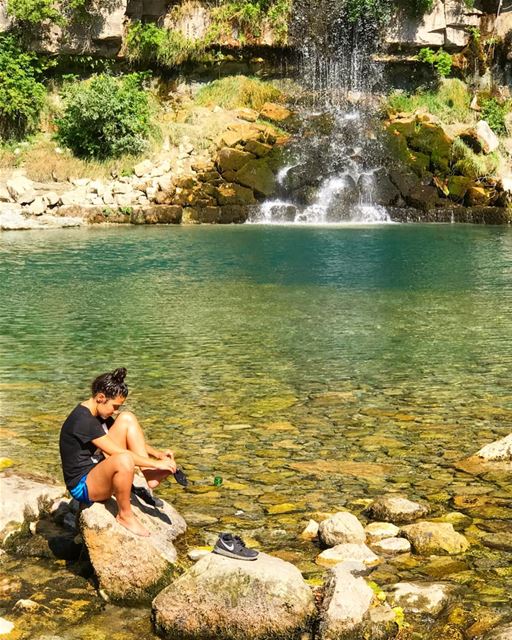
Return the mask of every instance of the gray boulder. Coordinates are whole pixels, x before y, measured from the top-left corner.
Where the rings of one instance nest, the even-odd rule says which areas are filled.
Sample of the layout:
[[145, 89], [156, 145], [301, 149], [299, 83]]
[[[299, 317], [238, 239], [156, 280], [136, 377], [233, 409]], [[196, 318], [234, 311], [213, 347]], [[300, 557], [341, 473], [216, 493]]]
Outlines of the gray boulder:
[[319, 528], [319, 537], [322, 543], [327, 546], [333, 546], [345, 543], [363, 544], [366, 539], [366, 535], [362, 525], [359, 521], [356, 516], [348, 512], [338, 512], [320, 523]]
[[359, 562], [368, 567], [376, 567], [382, 560], [368, 547], [364, 544], [344, 543], [325, 550], [316, 558], [316, 563], [320, 565], [330, 567], [345, 561], [354, 561]]
[[437, 615], [442, 611], [447, 604], [450, 596], [454, 589], [453, 585], [449, 585], [441, 583], [422, 583], [404, 582], [393, 585], [392, 590], [392, 600], [395, 605], [400, 607], [407, 613]]
[[325, 596], [321, 608], [319, 629], [317, 637], [321, 640], [353, 640], [357, 638], [372, 638], [372, 640], [382, 640], [395, 637], [397, 632], [394, 613], [388, 605], [380, 603], [374, 592], [357, 570], [357, 563], [342, 563], [331, 569], [325, 587]]
[[114, 497], [104, 503], [95, 503], [81, 512], [79, 521], [81, 533], [99, 582], [100, 592], [105, 599], [110, 600], [132, 602], [142, 602], [150, 599], [171, 580], [174, 573], [177, 556], [173, 541], [186, 530], [186, 523], [177, 511], [170, 505], [166, 503], [160, 508], [148, 507], [132, 495], [132, 507], [135, 515], [139, 520], [152, 534], [146, 538], [137, 536], [120, 525], [116, 520], [117, 506]]
[[65, 486], [48, 480], [26, 474], [16, 474], [9, 470], [0, 473], [0, 541], [4, 542], [9, 533], [18, 529], [25, 522], [36, 520], [45, 509], [58, 498], [62, 497], [66, 492]]
[[299, 637], [310, 630], [316, 610], [313, 593], [296, 567], [276, 557], [261, 553], [255, 561], [250, 562], [226, 558], [215, 554], [209, 554], [201, 559], [188, 571], [160, 593], [153, 602], [153, 620], [158, 634], [165, 638], [180, 638], [184, 640], [204, 639], [229, 640], [267, 640]]
[[452, 524], [448, 523], [428, 522], [420, 522], [402, 527], [401, 534], [408, 539], [412, 545], [415, 552], [424, 555], [442, 555], [446, 554], [451, 555], [462, 553], [468, 549], [470, 545], [465, 536], [455, 531]]
[[476, 455], [486, 460], [493, 461], [503, 461], [512, 460], [512, 433], [507, 436], [499, 440], [486, 445], [479, 450]]
[[376, 519], [390, 522], [407, 523], [412, 522], [424, 516], [428, 513], [428, 508], [418, 503], [409, 500], [401, 495], [389, 494], [374, 501], [370, 506], [368, 510], [371, 516]]

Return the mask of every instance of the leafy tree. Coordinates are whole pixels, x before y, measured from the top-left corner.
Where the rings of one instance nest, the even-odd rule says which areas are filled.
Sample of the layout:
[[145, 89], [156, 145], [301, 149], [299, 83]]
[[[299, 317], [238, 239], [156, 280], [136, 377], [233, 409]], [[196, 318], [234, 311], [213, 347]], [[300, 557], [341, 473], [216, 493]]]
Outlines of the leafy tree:
[[80, 83], [71, 84], [64, 92], [64, 107], [62, 117], [57, 120], [59, 139], [79, 157], [101, 159], [120, 156], [127, 153], [138, 154], [146, 148], [151, 131], [151, 109], [147, 94], [142, 87], [142, 74], [130, 74], [121, 78], [115, 78], [106, 74], [100, 74]]
[[34, 53], [25, 51], [12, 33], [8, 35], [0, 35], [0, 135], [5, 139], [20, 138], [35, 128], [39, 121], [39, 116], [45, 101], [46, 89], [42, 82], [43, 74], [47, 65]]

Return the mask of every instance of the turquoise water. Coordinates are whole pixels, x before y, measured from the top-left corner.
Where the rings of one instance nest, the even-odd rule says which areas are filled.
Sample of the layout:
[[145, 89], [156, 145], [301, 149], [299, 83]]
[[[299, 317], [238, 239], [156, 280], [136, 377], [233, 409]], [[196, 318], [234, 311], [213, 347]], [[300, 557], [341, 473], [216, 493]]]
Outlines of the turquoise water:
[[[457, 495], [487, 495], [486, 511], [472, 512], [466, 533], [477, 551], [468, 554], [468, 573], [463, 600], [508, 610], [511, 604], [504, 580], [494, 569], [510, 566], [510, 553], [486, 549], [481, 540], [490, 528], [506, 531], [512, 520], [510, 476], [475, 477], [459, 471], [453, 463], [512, 430], [512, 230], [500, 227], [382, 225], [374, 227], [141, 227], [5, 233], [0, 236], [0, 388], [1, 452], [20, 466], [60, 475], [56, 438], [62, 421], [74, 405], [87, 397], [90, 380], [100, 372], [126, 365], [131, 392], [126, 405], [137, 413], [152, 443], [172, 446], [196, 486], [185, 492], [170, 484], [160, 490], [193, 522], [189, 542], [207, 542], [217, 531], [235, 527], [273, 551], [287, 551], [308, 577], [319, 570], [312, 563], [318, 551], [311, 543], [298, 542], [297, 534], [313, 513], [347, 507], [360, 514], [364, 501], [392, 489], [429, 502], [436, 516], [455, 510]], [[286, 513], [269, 515], [271, 505], [294, 504]], [[215, 474], [225, 478], [221, 489], [211, 487]], [[399, 568], [401, 578], [422, 566]], [[490, 580], [497, 592], [484, 592]]]

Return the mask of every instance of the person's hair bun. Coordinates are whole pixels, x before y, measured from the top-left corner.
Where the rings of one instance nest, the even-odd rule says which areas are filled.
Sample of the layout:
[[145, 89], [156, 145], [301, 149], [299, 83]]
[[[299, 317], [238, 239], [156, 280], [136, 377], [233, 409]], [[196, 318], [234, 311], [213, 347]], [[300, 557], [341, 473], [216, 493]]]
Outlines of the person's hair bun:
[[112, 378], [115, 382], [119, 383], [123, 383], [125, 378], [127, 374], [127, 369], [125, 368], [116, 368], [112, 373]]

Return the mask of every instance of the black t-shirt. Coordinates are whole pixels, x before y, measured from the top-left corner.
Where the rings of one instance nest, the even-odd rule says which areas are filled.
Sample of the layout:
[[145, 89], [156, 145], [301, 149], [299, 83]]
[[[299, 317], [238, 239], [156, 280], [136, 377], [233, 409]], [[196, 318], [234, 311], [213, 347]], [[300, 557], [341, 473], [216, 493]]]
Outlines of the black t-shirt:
[[102, 437], [107, 433], [114, 421], [111, 417], [106, 420], [93, 416], [88, 408], [79, 403], [66, 419], [62, 427], [60, 435], [60, 452], [65, 482], [68, 489], [74, 488], [82, 477], [86, 474], [98, 463], [104, 460], [103, 453], [93, 445], [92, 440]]

